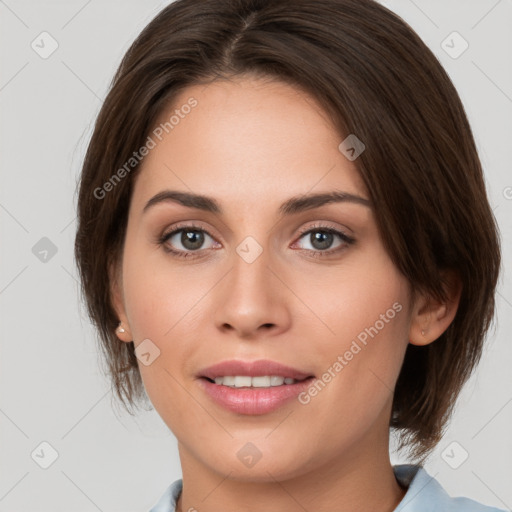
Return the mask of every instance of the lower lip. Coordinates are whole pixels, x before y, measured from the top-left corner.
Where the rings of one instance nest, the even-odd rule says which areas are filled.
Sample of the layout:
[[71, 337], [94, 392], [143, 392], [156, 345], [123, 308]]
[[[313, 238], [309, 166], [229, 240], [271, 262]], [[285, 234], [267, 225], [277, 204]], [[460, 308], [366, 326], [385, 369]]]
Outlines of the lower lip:
[[234, 388], [216, 384], [205, 378], [199, 378], [200, 384], [209, 396], [219, 405], [235, 413], [249, 415], [260, 415], [272, 412], [298, 396], [298, 395], [309, 387], [314, 378], [313, 376], [302, 381], [292, 384], [262, 388]]

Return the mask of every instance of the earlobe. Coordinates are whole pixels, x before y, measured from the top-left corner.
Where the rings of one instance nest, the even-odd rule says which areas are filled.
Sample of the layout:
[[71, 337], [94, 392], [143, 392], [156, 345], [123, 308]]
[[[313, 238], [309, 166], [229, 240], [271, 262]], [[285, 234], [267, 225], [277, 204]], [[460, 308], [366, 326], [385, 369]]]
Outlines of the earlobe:
[[432, 297], [421, 295], [417, 300], [415, 304], [409, 334], [409, 340], [411, 344], [421, 346], [431, 343], [439, 338], [446, 330], [452, 322], [455, 317], [458, 307], [462, 290], [462, 283], [460, 278], [455, 271], [444, 270], [442, 274], [447, 300], [444, 302], [435, 301]]
[[125, 328], [123, 322], [120, 322], [117, 328], [116, 329], [116, 334], [119, 339], [124, 342], [130, 342], [132, 341], [132, 337], [130, 332], [128, 328]]

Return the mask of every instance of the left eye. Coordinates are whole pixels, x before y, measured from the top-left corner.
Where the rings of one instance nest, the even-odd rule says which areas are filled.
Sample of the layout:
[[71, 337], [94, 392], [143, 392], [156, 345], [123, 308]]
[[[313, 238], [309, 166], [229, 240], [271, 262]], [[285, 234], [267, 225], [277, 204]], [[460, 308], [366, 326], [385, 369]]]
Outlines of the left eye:
[[[315, 228], [303, 233], [300, 239], [306, 238], [312, 246], [312, 248], [302, 247], [303, 249], [317, 251], [326, 251], [330, 249], [335, 250], [341, 246], [352, 243], [354, 240], [343, 233], [331, 228]], [[333, 242], [336, 237], [341, 240], [339, 244], [333, 248], [332, 247]]]

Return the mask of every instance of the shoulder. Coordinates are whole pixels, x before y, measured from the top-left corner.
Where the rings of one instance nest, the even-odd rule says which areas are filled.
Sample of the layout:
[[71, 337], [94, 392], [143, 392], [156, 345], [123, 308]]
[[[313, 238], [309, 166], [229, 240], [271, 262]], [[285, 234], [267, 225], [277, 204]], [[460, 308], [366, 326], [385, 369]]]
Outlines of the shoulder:
[[175, 512], [176, 506], [176, 502], [181, 492], [182, 488], [182, 479], [178, 479], [171, 484], [165, 491], [156, 504], [151, 508], [149, 512]]
[[441, 510], [444, 512], [506, 512], [505, 509], [500, 509], [484, 505], [474, 500], [463, 497], [451, 497], [445, 490], [437, 480], [433, 477], [421, 466], [409, 464], [407, 464], [393, 466], [395, 476], [401, 485], [407, 488], [407, 492], [394, 512], [431, 512]]

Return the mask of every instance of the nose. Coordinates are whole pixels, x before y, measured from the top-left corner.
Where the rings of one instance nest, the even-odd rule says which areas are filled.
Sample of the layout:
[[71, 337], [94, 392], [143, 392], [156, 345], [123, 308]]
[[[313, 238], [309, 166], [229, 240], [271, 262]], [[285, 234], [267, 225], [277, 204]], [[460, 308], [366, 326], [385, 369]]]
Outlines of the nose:
[[224, 333], [231, 331], [236, 337], [255, 339], [263, 335], [274, 336], [285, 331], [290, 327], [291, 317], [289, 303], [293, 295], [286, 285], [286, 278], [271, 260], [268, 250], [264, 250], [253, 262], [234, 252], [232, 267], [219, 285], [215, 298], [216, 308], [214, 318], [216, 327]]

